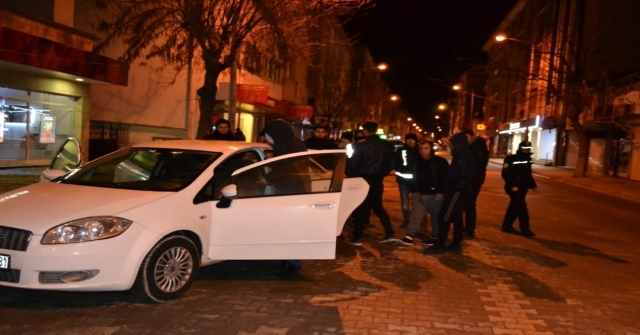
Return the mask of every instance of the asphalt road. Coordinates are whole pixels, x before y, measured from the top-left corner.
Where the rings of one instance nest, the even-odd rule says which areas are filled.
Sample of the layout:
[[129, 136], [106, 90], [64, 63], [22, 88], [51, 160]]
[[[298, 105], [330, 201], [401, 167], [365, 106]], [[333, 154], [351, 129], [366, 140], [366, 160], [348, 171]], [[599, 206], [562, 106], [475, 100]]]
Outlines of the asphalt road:
[[[378, 244], [373, 239], [384, 234], [376, 218], [371, 220], [377, 227], [368, 230], [363, 247], [351, 247], [339, 239], [336, 261], [304, 261], [300, 276], [288, 279], [274, 279], [270, 275], [276, 263], [267, 261], [236, 261], [223, 263], [202, 269], [191, 291], [183, 299], [163, 304], [143, 304], [126, 292], [89, 293], [30, 291], [0, 287], [0, 334], [329, 334], [547, 334], [640, 334], [640, 266], [640, 221], [637, 205], [582, 190], [538, 177], [539, 189], [528, 196], [532, 230], [539, 235], [532, 240], [498, 231], [509, 199], [504, 193], [497, 165], [490, 165], [487, 179], [478, 202], [478, 229], [476, 238], [463, 242], [463, 255], [423, 256], [421, 248]], [[386, 179], [385, 204], [397, 228], [401, 220], [397, 187], [392, 176]], [[397, 229], [399, 238], [404, 230]]]

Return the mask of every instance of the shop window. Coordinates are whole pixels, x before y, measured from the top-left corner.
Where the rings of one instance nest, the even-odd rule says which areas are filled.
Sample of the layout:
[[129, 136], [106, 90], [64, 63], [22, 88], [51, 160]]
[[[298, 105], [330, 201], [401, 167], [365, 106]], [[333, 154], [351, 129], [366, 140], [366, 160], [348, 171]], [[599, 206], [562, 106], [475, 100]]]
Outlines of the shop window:
[[7, 88], [0, 88], [0, 128], [3, 132], [0, 136], [0, 165], [33, 164], [47, 164], [66, 141], [68, 137], [74, 136], [75, 121], [74, 112], [75, 98], [66, 96], [37, 92], [18, 90]]

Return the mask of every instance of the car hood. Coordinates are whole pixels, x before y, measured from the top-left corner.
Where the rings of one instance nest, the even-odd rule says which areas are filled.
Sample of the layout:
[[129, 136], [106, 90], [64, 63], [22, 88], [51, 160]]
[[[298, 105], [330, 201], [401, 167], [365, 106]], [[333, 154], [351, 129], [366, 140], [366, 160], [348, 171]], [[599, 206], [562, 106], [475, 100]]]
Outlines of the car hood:
[[173, 194], [173, 192], [157, 192], [117, 189], [63, 184], [52, 182], [42, 182], [0, 194], [0, 226], [11, 227], [29, 230], [36, 234], [42, 234], [55, 225], [86, 217], [116, 215], [122, 212]]

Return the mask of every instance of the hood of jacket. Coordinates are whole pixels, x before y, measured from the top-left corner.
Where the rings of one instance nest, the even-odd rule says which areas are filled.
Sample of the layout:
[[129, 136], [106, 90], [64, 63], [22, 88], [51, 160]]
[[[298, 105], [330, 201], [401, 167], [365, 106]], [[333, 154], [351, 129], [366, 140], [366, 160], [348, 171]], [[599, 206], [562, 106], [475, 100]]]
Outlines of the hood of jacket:
[[265, 126], [264, 132], [270, 136], [276, 144], [280, 141], [292, 140], [295, 136], [293, 130], [289, 124], [282, 120], [278, 119], [270, 122]]
[[459, 153], [468, 148], [469, 144], [466, 137], [464, 133], [458, 133], [453, 135], [450, 139], [450, 141], [453, 147], [452, 150], [452, 154], [455, 154]]

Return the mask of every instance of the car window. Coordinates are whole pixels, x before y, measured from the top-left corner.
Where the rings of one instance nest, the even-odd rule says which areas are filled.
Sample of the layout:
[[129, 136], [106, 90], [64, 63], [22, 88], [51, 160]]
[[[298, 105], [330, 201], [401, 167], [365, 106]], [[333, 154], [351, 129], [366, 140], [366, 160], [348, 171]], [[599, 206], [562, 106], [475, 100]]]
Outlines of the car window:
[[332, 189], [332, 181], [335, 170], [329, 170], [317, 163], [320, 161], [337, 161], [339, 153], [332, 153], [330, 154], [318, 154], [293, 157], [268, 163], [243, 172], [235, 176], [232, 181], [236, 186], [239, 198], [304, 194], [340, 191]]
[[178, 190], [188, 185], [208, 166], [218, 157], [221, 153], [168, 149], [142, 148], [128, 148], [105, 156], [78, 169], [63, 178], [59, 182], [63, 183], [104, 187], [134, 189], [158, 191], [173, 191]]
[[208, 182], [202, 190], [198, 193], [194, 199], [194, 203], [196, 204], [208, 201], [212, 199], [221, 199], [221, 189], [230, 183], [232, 173], [238, 169], [252, 164], [262, 160], [260, 155], [255, 150], [249, 150], [241, 152], [232, 155], [215, 167], [212, 179]]
[[54, 169], [58, 170], [69, 171], [76, 168], [80, 164], [79, 155], [79, 146], [78, 142], [74, 139], [68, 139], [63, 145], [59, 151], [57, 155], [50, 165], [50, 169]]

